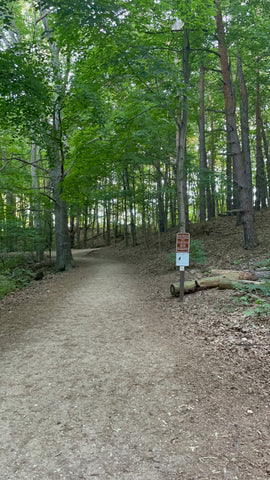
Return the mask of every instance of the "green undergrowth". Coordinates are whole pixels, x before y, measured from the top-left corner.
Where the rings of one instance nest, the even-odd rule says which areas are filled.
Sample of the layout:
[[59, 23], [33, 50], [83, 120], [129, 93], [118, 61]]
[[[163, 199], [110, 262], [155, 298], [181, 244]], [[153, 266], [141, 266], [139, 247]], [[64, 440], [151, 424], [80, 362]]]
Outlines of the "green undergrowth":
[[25, 287], [35, 280], [39, 280], [43, 278], [43, 276], [54, 268], [52, 264], [44, 262], [41, 264], [34, 262], [33, 259], [22, 254], [17, 254], [13, 255], [0, 255], [0, 299], [17, 289], [21, 289]]
[[251, 285], [237, 284], [236, 287], [240, 295], [236, 300], [243, 305], [249, 307], [243, 312], [248, 316], [256, 316], [261, 318], [265, 320], [270, 320], [270, 281], [266, 281], [260, 285]]
[[[204, 241], [192, 239], [190, 241], [190, 264], [194, 264], [205, 265], [208, 263], [204, 249], [203, 242]], [[167, 254], [166, 258], [169, 263], [175, 264], [176, 262], [176, 254], [177, 253], [174, 252]]]

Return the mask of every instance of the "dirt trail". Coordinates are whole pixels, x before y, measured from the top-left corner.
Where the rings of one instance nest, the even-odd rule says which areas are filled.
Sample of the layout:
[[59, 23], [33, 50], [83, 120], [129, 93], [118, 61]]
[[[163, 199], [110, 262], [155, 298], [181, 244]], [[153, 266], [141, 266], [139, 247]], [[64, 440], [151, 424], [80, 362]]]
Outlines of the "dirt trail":
[[[139, 274], [135, 266], [113, 259], [98, 252], [88, 255], [84, 252], [76, 258], [80, 268], [44, 281], [35, 289], [30, 288], [17, 305], [8, 302], [1, 310], [1, 433], [0, 478], [4, 480], [88, 479], [117, 480], [150, 480], [237, 479], [266, 480], [270, 478], [269, 449], [269, 418], [267, 400], [256, 392], [247, 392], [253, 381], [242, 390], [240, 382], [234, 382], [230, 367], [224, 372], [222, 360], [200, 335], [195, 336], [185, 327], [193, 322], [191, 303], [194, 299], [188, 299], [183, 310], [183, 323], [180, 327], [175, 303], [171, 309], [171, 298], [159, 300], [155, 287]], [[200, 301], [213, 302], [213, 293], [208, 292], [195, 300], [194, 315], [198, 315]]]

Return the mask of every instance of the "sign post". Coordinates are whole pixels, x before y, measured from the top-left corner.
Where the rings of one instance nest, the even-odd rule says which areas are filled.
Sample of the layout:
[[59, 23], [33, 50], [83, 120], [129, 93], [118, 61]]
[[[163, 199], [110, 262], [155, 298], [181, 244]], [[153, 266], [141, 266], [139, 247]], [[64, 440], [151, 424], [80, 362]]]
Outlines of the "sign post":
[[188, 233], [177, 233], [176, 240], [176, 266], [180, 266], [180, 285], [179, 302], [182, 302], [184, 298], [184, 277], [185, 271], [184, 273], [185, 266], [189, 266], [189, 260], [190, 238], [190, 234]]

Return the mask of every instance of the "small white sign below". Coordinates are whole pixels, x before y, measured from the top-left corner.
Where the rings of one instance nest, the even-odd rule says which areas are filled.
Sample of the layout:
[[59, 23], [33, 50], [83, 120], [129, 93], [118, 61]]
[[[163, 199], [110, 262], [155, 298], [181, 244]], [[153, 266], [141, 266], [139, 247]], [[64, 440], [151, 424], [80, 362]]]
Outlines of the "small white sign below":
[[185, 267], [189, 266], [189, 253], [183, 252], [182, 254], [181, 252], [179, 253], [180, 252], [176, 253], [176, 266], [180, 266]]

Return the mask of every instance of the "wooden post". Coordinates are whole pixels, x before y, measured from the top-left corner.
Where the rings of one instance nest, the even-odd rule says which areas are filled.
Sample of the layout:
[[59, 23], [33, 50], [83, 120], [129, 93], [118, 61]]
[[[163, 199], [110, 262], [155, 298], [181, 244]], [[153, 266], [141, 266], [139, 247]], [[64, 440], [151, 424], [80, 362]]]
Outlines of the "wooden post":
[[188, 233], [182, 232], [184, 233], [177, 233], [176, 238], [176, 265], [180, 267], [180, 283], [179, 302], [183, 302], [184, 298], [184, 288], [185, 266], [189, 266], [189, 256], [190, 238], [190, 234]]
[[184, 267], [181, 267], [180, 265], [180, 287], [179, 298], [179, 302], [183, 302], [184, 298], [184, 280], [185, 274]]

